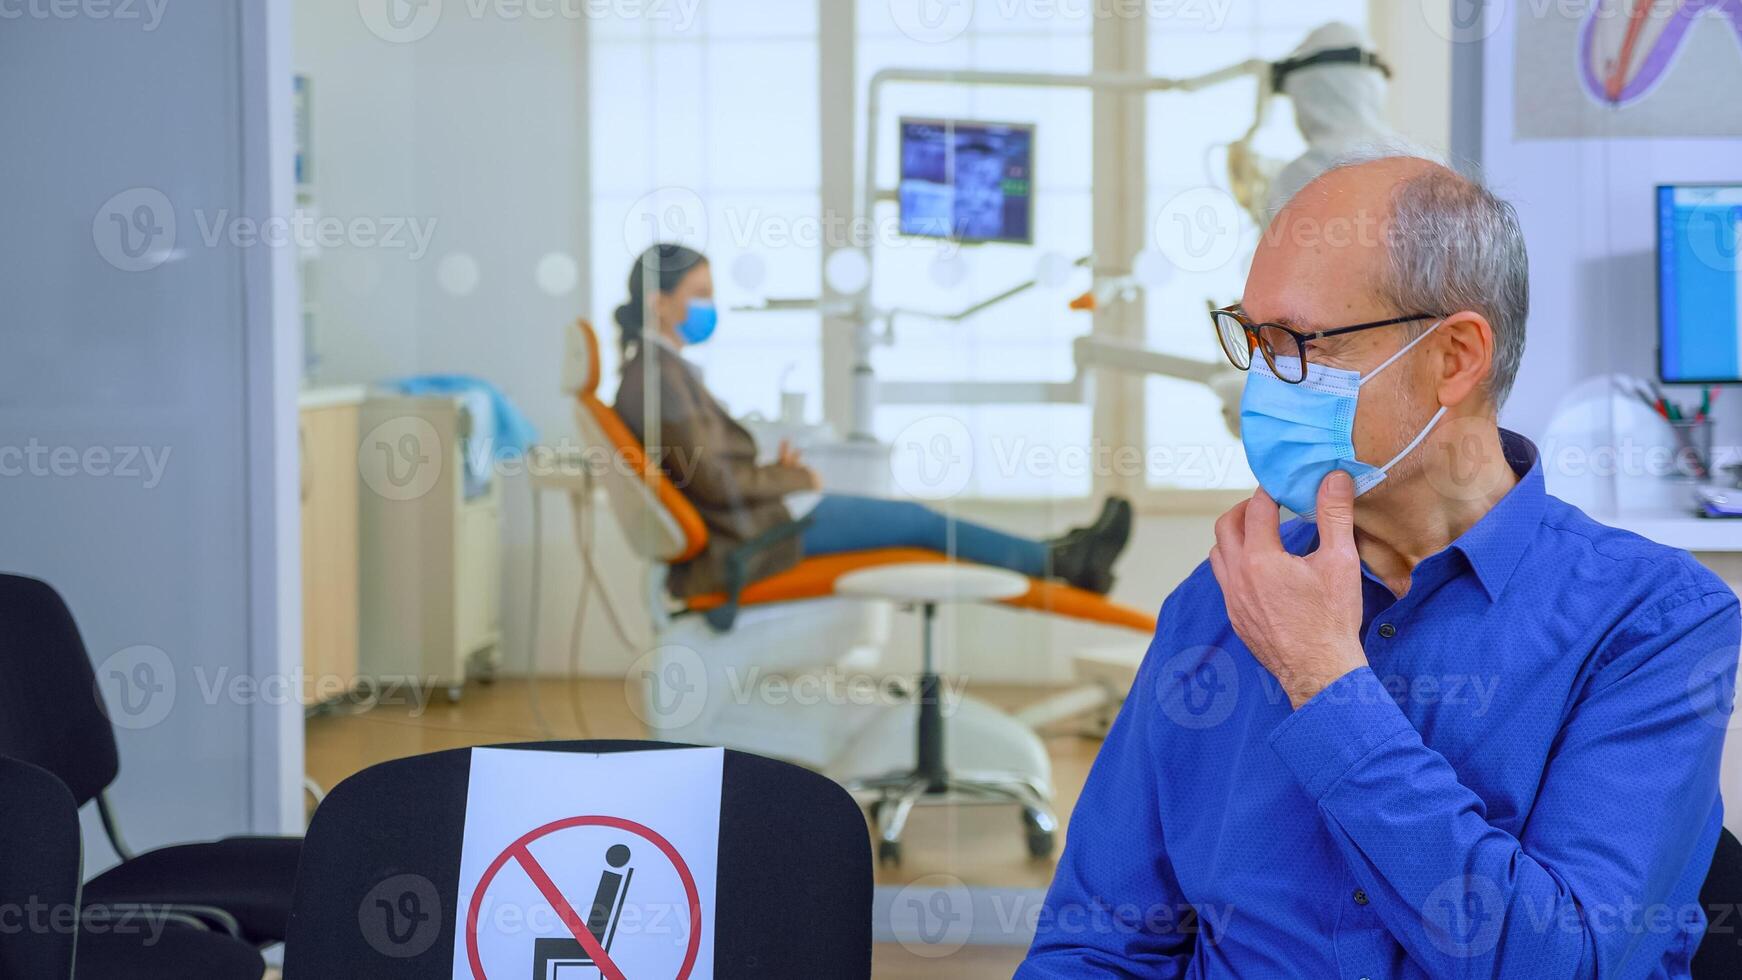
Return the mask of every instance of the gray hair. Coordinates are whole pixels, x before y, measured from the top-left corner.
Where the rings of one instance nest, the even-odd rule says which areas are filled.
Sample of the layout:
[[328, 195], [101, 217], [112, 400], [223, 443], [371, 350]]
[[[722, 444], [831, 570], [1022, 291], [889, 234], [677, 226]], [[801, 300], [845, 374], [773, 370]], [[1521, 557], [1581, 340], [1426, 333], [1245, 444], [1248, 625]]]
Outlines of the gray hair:
[[[1404, 313], [1450, 314], [1464, 309], [1484, 315], [1494, 331], [1495, 349], [1487, 390], [1496, 408], [1504, 403], [1516, 376], [1524, 352], [1529, 304], [1528, 262], [1523, 234], [1515, 209], [1480, 183], [1440, 165], [1400, 182], [1393, 193], [1388, 236], [1389, 271], [1377, 289], [1386, 302]], [[1399, 156], [1421, 156], [1370, 150], [1339, 160], [1332, 170]]]

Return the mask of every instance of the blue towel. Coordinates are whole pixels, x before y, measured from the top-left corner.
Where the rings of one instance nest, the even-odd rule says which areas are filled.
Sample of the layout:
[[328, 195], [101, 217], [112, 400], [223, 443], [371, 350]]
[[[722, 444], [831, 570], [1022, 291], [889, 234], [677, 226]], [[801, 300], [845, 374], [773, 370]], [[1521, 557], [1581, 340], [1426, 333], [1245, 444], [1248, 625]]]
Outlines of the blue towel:
[[496, 385], [475, 377], [456, 374], [426, 374], [389, 381], [388, 386], [408, 396], [441, 395], [456, 395], [464, 398], [474, 421], [475, 434], [487, 434], [488, 442], [474, 442], [466, 453], [466, 479], [465, 496], [470, 499], [487, 489], [492, 460], [522, 456], [538, 439], [537, 429]]

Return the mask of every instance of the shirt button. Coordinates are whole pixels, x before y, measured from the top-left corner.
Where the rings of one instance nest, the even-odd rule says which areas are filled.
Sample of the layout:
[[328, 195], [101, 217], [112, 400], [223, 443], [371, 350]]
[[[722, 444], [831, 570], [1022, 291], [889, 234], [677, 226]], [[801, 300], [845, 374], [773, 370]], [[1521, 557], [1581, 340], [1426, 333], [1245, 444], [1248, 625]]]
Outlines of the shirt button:
[[1397, 631], [1395, 626], [1390, 623], [1383, 623], [1378, 627], [1378, 632], [1381, 637], [1389, 639], [1395, 636]]
[[1369, 899], [1364, 890], [1358, 889], [1353, 893], [1353, 899], [1357, 905], [1365, 906], [1369, 903]]

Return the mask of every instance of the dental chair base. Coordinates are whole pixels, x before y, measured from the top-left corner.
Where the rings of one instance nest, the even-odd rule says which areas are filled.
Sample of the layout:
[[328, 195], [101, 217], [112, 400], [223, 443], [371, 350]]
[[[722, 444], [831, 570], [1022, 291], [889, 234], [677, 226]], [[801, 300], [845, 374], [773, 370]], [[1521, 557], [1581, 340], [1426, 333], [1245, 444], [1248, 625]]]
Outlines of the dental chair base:
[[[822, 771], [871, 804], [885, 860], [899, 860], [900, 839], [913, 806], [948, 802], [1013, 803], [1022, 808], [1031, 854], [1050, 854], [1057, 823], [1051, 808], [1051, 765], [1041, 739], [1027, 726], [982, 701], [953, 694], [931, 673], [938, 720], [923, 722], [925, 677], [898, 690], [879, 680], [878, 664], [888, 636], [889, 604], [834, 598], [757, 606], [741, 610], [730, 633], [716, 633], [701, 616], [678, 616], [659, 631], [657, 645], [631, 669], [641, 693], [635, 709], [653, 736], [666, 740], [721, 746], [794, 762]], [[937, 726], [948, 791], [931, 789], [936, 779], [911, 788], [922, 726]]]
[[[885, 714], [868, 727], [842, 761], [840, 768], [852, 772], [878, 772], [877, 776], [837, 778], [858, 797], [870, 797], [870, 812], [876, 825], [879, 863], [901, 864], [903, 834], [914, 806], [977, 803], [1014, 804], [1020, 809], [1030, 857], [1048, 858], [1055, 848], [1058, 823], [1053, 810], [1050, 761], [1038, 736], [1029, 728], [998, 709], [977, 700], [965, 698], [952, 705], [939, 705], [947, 715], [935, 723], [924, 720], [930, 706], [922, 701]], [[940, 733], [933, 746], [931, 737], [915, 734], [936, 724]], [[915, 767], [915, 757], [929, 757], [929, 762]]]
[[[910, 604], [922, 614], [922, 665], [913, 706], [879, 720], [860, 742], [875, 747], [899, 745], [903, 723], [911, 725], [913, 754], [905, 759], [883, 755], [897, 765], [876, 776], [848, 780], [849, 791], [877, 796], [870, 807], [877, 826], [879, 863], [901, 863], [901, 837], [915, 805], [971, 802], [1015, 804], [1020, 810], [1031, 857], [1048, 858], [1055, 848], [1058, 823], [1051, 806], [1050, 762], [1038, 737], [1025, 724], [991, 707], [968, 699], [948, 707], [935, 657], [937, 608], [940, 603], [1000, 601], [1024, 595], [1030, 587], [1027, 578], [1002, 569], [951, 563], [891, 564], [848, 573], [836, 582], [836, 593]], [[873, 757], [851, 760], [860, 765], [877, 763]]]
[[701, 615], [670, 619], [658, 633], [657, 646], [637, 662], [632, 672], [642, 691], [637, 711], [652, 736], [665, 740], [725, 747], [795, 762], [841, 778], [844, 756], [896, 696], [870, 679], [888, 632], [889, 607], [844, 598], [790, 603], [774, 603], [741, 610], [730, 632], [717, 633]]

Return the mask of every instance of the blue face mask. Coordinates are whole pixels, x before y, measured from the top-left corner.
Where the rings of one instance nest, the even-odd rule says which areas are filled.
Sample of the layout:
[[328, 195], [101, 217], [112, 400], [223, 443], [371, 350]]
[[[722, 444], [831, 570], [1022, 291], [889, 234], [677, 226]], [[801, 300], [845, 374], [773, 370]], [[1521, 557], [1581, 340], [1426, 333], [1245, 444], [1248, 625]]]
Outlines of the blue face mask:
[[[1275, 501], [1310, 520], [1322, 480], [1337, 468], [1353, 476], [1356, 497], [1384, 481], [1390, 469], [1423, 442], [1447, 410], [1443, 405], [1409, 444], [1384, 465], [1374, 466], [1356, 459], [1352, 436], [1360, 387], [1404, 355], [1438, 326], [1438, 322], [1363, 377], [1357, 372], [1308, 363], [1306, 377], [1296, 385], [1279, 380], [1261, 357], [1254, 357], [1244, 391], [1241, 408], [1241, 434], [1248, 461], [1261, 486]], [[1296, 358], [1277, 359], [1294, 366]]]
[[690, 300], [686, 319], [678, 325], [678, 333], [686, 344], [699, 344], [707, 340], [713, 333], [717, 325], [717, 312], [713, 302], [702, 300]]

